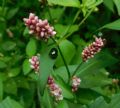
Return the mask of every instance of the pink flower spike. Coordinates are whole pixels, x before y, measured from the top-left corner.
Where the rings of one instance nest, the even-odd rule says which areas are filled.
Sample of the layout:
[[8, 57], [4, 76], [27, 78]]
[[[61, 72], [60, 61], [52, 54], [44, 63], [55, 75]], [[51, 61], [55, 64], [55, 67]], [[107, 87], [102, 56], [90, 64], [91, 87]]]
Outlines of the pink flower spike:
[[48, 22], [48, 20], [44, 19], [46, 20], [42, 20], [37, 17], [39, 16], [34, 15], [36, 14], [30, 13], [29, 16], [29, 18], [23, 18], [24, 21], [26, 26], [29, 28], [30, 32], [28, 33], [33, 34], [35, 34], [36, 38], [39, 39], [47, 40], [48, 39], [52, 36], [54, 36], [56, 33], [56, 31], [54, 31], [54, 27], [50, 26]]
[[95, 41], [88, 46], [89, 47], [84, 48], [83, 53], [82, 51], [82, 55], [83, 61], [87, 61], [88, 59], [93, 58], [96, 53], [100, 52], [102, 48], [104, 45], [104, 43], [105, 39], [95, 37]]

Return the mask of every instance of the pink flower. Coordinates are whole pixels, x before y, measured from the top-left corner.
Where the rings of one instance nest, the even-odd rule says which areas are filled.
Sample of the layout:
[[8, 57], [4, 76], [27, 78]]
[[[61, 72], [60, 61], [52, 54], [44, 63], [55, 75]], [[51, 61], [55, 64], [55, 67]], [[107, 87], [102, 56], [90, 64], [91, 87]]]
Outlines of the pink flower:
[[75, 76], [73, 76], [72, 81], [72, 91], [75, 92], [77, 91], [81, 81], [81, 79]]
[[101, 49], [104, 45], [104, 43], [105, 39], [95, 37], [95, 42], [91, 43], [88, 47], [84, 48], [84, 51], [83, 49], [82, 55], [83, 61], [86, 61], [90, 58], [94, 57], [95, 54], [101, 51]]
[[62, 89], [54, 82], [53, 78], [49, 76], [48, 79], [48, 84], [50, 91], [51, 94], [53, 94], [51, 95], [55, 97], [56, 101], [61, 100], [63, 100], [62, 91]]
[[47, 20], [42, 20], [37, 17], [39, 16], [34, 15], [36, 14], [30, 13], [29, 16], [29, 18], [25, 18], [23, 19], [25, 23], [25, 24], [29, 29], [30, 30], [29, 33], [31, 34], [35, 34], [36, 36], [36, 38], [41, 39], [42, 39], [46, 40], [52, 36], [54, 36], [56, 33], [56, 31], [54, 31], [54, 27], [50, 26]]
[[31, 68], [35, 70], [36, 73], [40, 72], [39, 71], [39, 63], [40, 65], [38, 56], [32, 56], [31, 60], [30, 58], [29, 61], [31, 65]]

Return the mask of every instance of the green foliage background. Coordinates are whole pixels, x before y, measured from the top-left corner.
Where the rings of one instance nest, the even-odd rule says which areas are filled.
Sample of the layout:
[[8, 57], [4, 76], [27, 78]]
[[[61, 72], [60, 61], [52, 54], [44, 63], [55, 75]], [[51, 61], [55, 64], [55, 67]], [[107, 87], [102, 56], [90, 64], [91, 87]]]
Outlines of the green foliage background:
[[[120, 83], [113, 83], [113, 79], [120, 79], [120, 55], [120, 36], [119, 32], [120, 28], [120, 0], [46, 0], [5, 0], [0, 0], [0, 108], [39, 108], [41, 104], [42, 108], [75, 108], [119, 108], [120, 104], [119, 99], [120, 101]], [[84, 47], [88, 45], [93, 39], [93, 35], [97, 35], [100, 36], [102, 32], [102, 38], [106, 38], [106, 44], [103, 50], [92, 59], [87, 62], [83, 64], [76, 74], [76, 75], [80, 77], [82, 81], [79, 89], [76, 93], [72, 93], [70, 86], [66, 84], [68, 80], [68, 76], [63, 62], [59, 53], [56, 60], [52, 60], [49, 56], [49, 52], [52, 47], [55, 47], [50, 40], [48, 43], [50, 47], [46, 47], [46, 45], [41, 41], [34, 39], [33, 36], [29, 35], [28, 30], [24, 25], [23, 18], [28, 17], [30, 12], [36, 13], [41, 19], [47, 19], [55, 28], [57, 32], [56, 39], [59, 46], [64, 56], [70, 70], [71, 76], [75, 69], [82, 60], [81, 57], [81, 53]], [[48, 89], [46, 88], [46, 84], [47, 78], [49, 74], [53, 75], [56, 81], [63, 91], [64, 100], [56, 103], [49, 93]], [[41, 65], [40, 69], [41, 73], [40, 78], [31, 70], [29, 62], [29, 58], [38, 53], [42, 54], [40, 61]], [[37, 82], [39, 82], [40, 92], [43, 96], [40, 98], [41, 102], [39, 102], [37, 86]]]

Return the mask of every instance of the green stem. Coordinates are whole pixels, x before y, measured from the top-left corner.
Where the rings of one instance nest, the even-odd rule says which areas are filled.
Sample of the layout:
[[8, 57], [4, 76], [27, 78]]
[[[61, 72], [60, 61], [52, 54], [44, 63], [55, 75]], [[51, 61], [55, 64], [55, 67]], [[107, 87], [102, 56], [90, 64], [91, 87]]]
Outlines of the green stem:
[[77, 72], [83, 63], [83, 60], [77, 67], [74, 72], [72, 76], [74, 76]]
[[49, 16], [52, 24], [54, 24], [54, 23], [50, 10], [49, 6], [47, 6]]
[[78, 10], [72, 22], [68, 27], [66, 31], [64, 32], [63, 37], [68, 33], [71, 27], [76, 20], [81, 11], [82, 10]]
[[67, 64], [61, 50], [59, 46], [55, 40], [53, 40], [55, 39], [51, 37], [52, 40], [57, 46], [61, 56], [65, 66], [68, 74], [68, 83], [70, 79], [70, 75], [71, 77], [70, 72]]
[[91, 14], [95, 7], [93, 7], [83, 19], [78, 25], [80, 27], [85, 21], [89, 16]]
[[74, 23], [78, 17], [79, 13], [80, 15], [81, 10], [78, 10], [72, 22], [68, 27], [64, 33], [63, 36], [64, 37], [57, 42], [59, 43], [63, 40], [70, 36], [72, 33], [69, 33], [67, 36], [67, 34], [69, 31], [71, 27]]

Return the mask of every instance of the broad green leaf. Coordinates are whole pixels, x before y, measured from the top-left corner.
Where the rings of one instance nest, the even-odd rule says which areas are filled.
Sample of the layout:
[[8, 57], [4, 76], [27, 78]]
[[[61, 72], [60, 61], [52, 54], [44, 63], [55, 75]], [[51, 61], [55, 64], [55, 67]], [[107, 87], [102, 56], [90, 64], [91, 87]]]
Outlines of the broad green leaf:
[[94, 58], [87, 61], [88, 62], [82, 63], [84, 64], [80, 66], [82, 67], [80, 67], [77, 74], [75, 75], [82, 76], [83, 76], [87, 74], [93, 72], [91, 71], [96, 71], [100, 69], [105, 67], [110, 66], [118, 61], [117, 59], [112, 56], [110, 56], [112, 55], [107, 52], [102, 52], [98, 54], [97, 54], [95, 58], [94, 56]]
[[26, 75], [31, 71], [30, 62], [29, 64], [29, 59], [25, 59], [27, 60], [24, 60], [22, 67], [24, 75]]
[[113, 0], [113, 1], [115, 4], [117, 8], [118, 14], [120, 17], [120, 0]]
[[104, 5], [113, 12], [114, 12], [114, 4], [113, 0], [103, 0]]
[[[67, 83], [68, 79], [68, 75], [66, 69], [66, 67], [64, 66], [60, 66], [62, 67], [57, 68], [54, 73], [55, 74], [60, 77]], [[68, 67], [70, 71], [71, 75], [72, 75], [77, 66], [78, 65], [69, 65]]]
[[20, 68], [16, 67], [18, 68], [13, 68], [9, 70], [8, 75], [9, 77], [13, 77], [17, 76], [20, 72]]
[[55, 59], [52, 59], [49, 55], [49, 53], [51, 49], [51, 47], [47, 47], [47, 45], [45, 45], [45, 47], [41, 53], [40, 51], [40, 69], [39, 73], [40, 73], [39, 77], [39, 81], [40, 93], [43, 95], [45, 87], [46, 87], [46, 85], [48, 77], [52, 71], [53, 70], [53, 66], [55, 62]]
[[69, 107], [66, 101], [64, 100], [63, 100], [59, 102], [56, 108], [69, 108]]
[[82, 88], [90, 88], [95, 87], [102, 86], [110, 84], [112, 84], [112, 79], [108, 78], [108, 74], [106, 74], [107, 72], [103, 69], [99, 70], [92, 71], [89, 73], [83, 76], [80, 76], [81, 80], [82, 80], [80, 86]]
[[120, 30], [120, 19], [119, 19], [115, 21], [107, 24], [102, 27], [101, 29], [105, 28], [110, 29], [116, 30]]
[[[74, 44], [67, 40], [63, 40], [59, 45], [59, 46], [61, 50], [61, 52], [62, 52], [66, 62], [68, 63], [66, 64], [69, 64], [74, 56], [75, 54], [75, 48]], [[58, 54], [58, 57], [55, 64], [57, 67], [64, 65], [63, 61], [60, 54]]]
[[26, 54], [30, 57], [34, 55], [36, 53], [37, 49], [36, 40], [32, 38], [31, 38], [26, 47]]
[[[99, 83], [100, 77], [105, 78], [106, 74], [105, 76], [106, 71], [99, 73], [100, 71], [100, 69], [110, 66], [118, 61], [117, 60], [117, 59], [113, 57], [108, 53], [103, 52], [105, 53], [100, 52], [102, 53], [95, 56], [97, 57], [95, 57], [87, 62], [82, 64], [78, 71], [76, 75], [80, 77], [81, 78], [89, 79], [88, 82], [88, 84], [90, 79], [92, 82], [92, 78], [94, 83], [95, 82], [94, 79], [94, 75], [96, 75], [95, 79], [98, 80], [98, 84]], [[55, 70], [55, 74], [59, 76], [66, 82], [68, 81], [68, 76], [66, 70], [66, 68], [65, 67], [61, 67]], [[78, 65], [70, 65], [72, 66], [68, 66], [71, 74], [72, 75], [75, 70], [76, 69]], [[106, 83], [111, 83], [111, 80], [105, 80]], [[99, 76], [98, 79], [97, 78], [97, 76]], [[88, 76], [90, 75], [91, 77]], [[88, 80], [83, 80], [86, 81]], [[83, 83], [82, 81], [81, 83]]]
[[3, 82], [1, 78], [1, 75], [0, 78], [0, 103], [3, 98]]
[[16, 47], [16, 43], [11, 41], [7, 41], [2, 44], [2, 48], [6, 51], [8, 51], [12, 50]]
[[22, 105], [9, 97], [8, 97], [0, 103], [0, 108], [23, 108]]
[[80, 8], [80, 4], [79, 0], [47, 0], [49, 4], [50, 5], [54, 4], [55, 5], [67, 6], [71, 7], [75, 7]]

